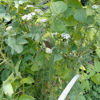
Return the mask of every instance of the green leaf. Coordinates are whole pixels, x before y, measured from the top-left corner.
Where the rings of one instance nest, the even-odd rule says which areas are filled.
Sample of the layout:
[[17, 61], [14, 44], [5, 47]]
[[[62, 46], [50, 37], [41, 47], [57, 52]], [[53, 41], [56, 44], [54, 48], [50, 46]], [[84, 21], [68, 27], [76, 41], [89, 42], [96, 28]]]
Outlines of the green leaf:
[[51, 25], [51, 27], [52, 31], [57, 32], [64, 32], [66, 29], [65, 24], [63, 20], [55, 19], [53, 19]]
[[76, 25], [76, 21], [77, 22], [74, 18], [75, 17], [71, 16], [67, 18], [66, 21], [67, 26], [72, 26]]
[[4, 18], [6, 22], [7, 21], [10, 21], [11, 19], [11, 18], [10, 14], [6, 11], [5, 6], [1, 5], [0, 6], [0, 18]]
[[19, 72], [19, 68], [21, 61], [22, 60], [19, 60], [16, 65], [15, 68], [15, 72], [17, 77], [20, 78], [21, 78], [21, 73]]
[[72, 91], [69, 95], [70, 100], [86, 100], [83, 94], [83, 90], [81, 85], [77, 83], [76, 83], [74, 87], [73, 86]]
[[68, 17], [73, 15], [74, 11], [74, 9], [72, 8], [67, 8], [67, 9], [64, 13], [65, 17]]
[[74, 73], [72, 69], [70, 68], [66, 68], [68, 67], [64, 68], [64, 70], [62, 76], [64, 80], [69, 81], [71, 80], [74, 75]]
[[94, 22], [94, 20], [92, 16], [88, 16], [87, 19], [87, 23], [89, 24], [93, 24]]
[[62, 59], [62, 55], [58, 54], [57, 53], [54, 57], [54, 62], [59, 61]]
[[97, 14], [95, 20], [100, 27], [100, 14]]
[[22, 95], [19, 100], [34, 100], [36, 99], [31, 96], [26, 95]]
[[14, 49], [17, 53], [21, 53], [23, 50], [23, 46], [21, 45], [16, 45]]
[[91, 77], [91, 80], [98, 85], [100, 85], [100, 73], [99, 73], [95, 74], [95, 75]]
[[14, 82], [14, 77], [13, 73], [7, 78], [8, 79], [4, 81], [3, 84], [3, 89], [4, 93], [10, 97], [11, 97], [14, 92], [13, 89], [12, 85], [11, 84], [13, 80]]
[[69, 8], [70, 7], [81, 8], [81, 2], [80, 4], [79, 0], [67, 0], [67, 4]]
[[4, 82], [3, 80], [4, 85], [6, 83], [10, 83], [14, 81], [15, 78], [14, 77], [13, 72]]
[[90, 16], [95, 15], [95, 11], [92, 9], [90, 8], [92, 7], [87, 7], [86, 10], [87, 16]]
[[100, 48], [98, 48], [97, 47], [96, 52], [99, 58], [100, 56]]
[[85, 23], [87, 20], [86, 9], [82, 8], [83, 9], [77, 9], [75, 13], [74, 17], [77, 21]]
[[8, 37], [7, 42], [8, 46], [12, 48], [13, 49], [15, 49], [16, 43], [16, 39], [13, 37]]
[[95, 73], [94, 68], [95, 67], [91, 64], [88, 64], [87, 69], [87, 73], [89, 73], [88, 78], [92, 77]]
[[6, 21], [7, 22], [11, 20], [11, 16], [9, 14], [5, 14], [4, 18]]
[[27, 40], [22, 38], [23, 37], [18, 37], [16, 41], [17, 41], [17, 44], [24, 45], [22, 44], [27, 44], [29, 42]]
[[26, 44], [27, 41], [23, 39], [22, 38], [22, 42], [20, 39], [18, 43], [20, 44], [17, 44], [17, 40], [13, 37], [8, 37], [7, 42], [8, 46], [12, 48], [11, 49], [17, 52], [17, 53], [21, 53], [23, 50], [23, 45], [21, 44]]
[[13, 93], [14, 93], [13, 88], [11, 84], [12, 83], [7, 82], [9, 83], [4, 83], [3, 85], [3, 89], [4, 93], [10, 97], [11, 97]]
[[37, 62], [36, 64], [33, 64], [33, 66], [31, 68], [32, 71], [34, 72], [39, 70], [39, 66]]
[[84, 90], [85, 89], [86, 91], [90, 90], [90, 88], [89, 81], [87, 80], [85, 80], [81, 82], [81, 84]]
[[84, 91], [80, 83], [78, 82], [77, 82], [72, 89], [69, 95], [70, 100], [86, 100], [83, 94]]
[[19, 60], [16, 65], [15, 68], [15, 73], [17, 74], [19, 72], [19, 68], [21, 61], [22, 60]]
[[96, 72], [100, 72], [100, 62], [99, 61], [95, 59], [94, 62], [94, 68]]
[[0, 89], [0, 100], [3, 100], [3, 91], [4, 90]]
[[2, 72], [1, 76], [1, 80], [4, 81], [7, 79], [10, 74], [11, 71], [7, 69], [4, 69]]
[[34, 83], [34, 81], [32, 77], [26, 77], [28, 78], [23, 78], [21, 81], [22, 85], [23, 83], [30, 84]]
[[5, 16], [6, 12], [5, 7], [1, 5], [0, 6], [0, 18], [3, 18]]
[[35, 39], [38, 43], [40, 41], [41, 35], [42, 34], [37, 34], [39, 33], [35, 34]]
[[88, 34], [87, 35], [88, 39], [93, 40], [94, 40], [95, 36], [95, 35], [97, 31], [95, 28], [91, 28], [89, 29], [88, 30]]
[[53, 2], [51, 6], [50, 7], [51, 11], [53, 15], [57, 15], [61, 13], [62, 13], [67, 10], [67, 5], [62, 1], [56, 1], [58, 2]]
[[86, 100], [84, 96], [82, 95], [77, 95], [77, 97], [74, 93], [71, 98], [70, 96], [70, 100]]

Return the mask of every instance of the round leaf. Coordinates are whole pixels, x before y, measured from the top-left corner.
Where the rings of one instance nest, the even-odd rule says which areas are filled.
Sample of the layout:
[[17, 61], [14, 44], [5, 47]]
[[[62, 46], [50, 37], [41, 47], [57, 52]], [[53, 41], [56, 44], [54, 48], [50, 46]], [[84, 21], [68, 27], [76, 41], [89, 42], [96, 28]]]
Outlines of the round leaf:
[[93, 82], [97, 84], [98, 85], [100, 85], [100, 73], [95, 74], [92, 78], [91, 78]]
[[86, 10], [84, 9], [77, 9], [75, 14], [74, 17], [77, 21], [82, 22], [84, 23], [84, 21], [85, 23], [87, 19]]
[[31, 96], [25, 95], [24, 95], [22, 96], [21, 96], [19, 100], [34, 100], [36, 99]]
[[53, 15], [57, 15], [64, 12], [65, 10], [66, 12], [67, 6], [63, 1], [59, 1], [57, 2], [52, 3], [51, 8], [50, 6], [51, 10], [51, 11]]

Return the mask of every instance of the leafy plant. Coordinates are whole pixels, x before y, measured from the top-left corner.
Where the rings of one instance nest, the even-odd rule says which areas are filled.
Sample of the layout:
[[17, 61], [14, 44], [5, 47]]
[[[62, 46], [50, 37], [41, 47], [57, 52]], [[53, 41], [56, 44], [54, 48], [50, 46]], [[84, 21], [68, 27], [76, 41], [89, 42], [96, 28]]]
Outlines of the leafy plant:
[[[84, 2], [81, 0], [0, 0], [0, 78], [1, 76], [0, 83], [0, 99], [15, 100], [57, 100], [62, 91], [68, 83], [76, 73], [80, 75], [80, 79], [71, 91], [66, 100], [100, 100], [99, 92], [100, 94], [100, 78], [99, 80], [100, 74], [100, 66], [99, 68], [100, 62], [100, 7], [99, 0], [91, 0], [93, 1], [88, 0], [88, 2]], [[85, 7], [83, 3], [86, 3]]]

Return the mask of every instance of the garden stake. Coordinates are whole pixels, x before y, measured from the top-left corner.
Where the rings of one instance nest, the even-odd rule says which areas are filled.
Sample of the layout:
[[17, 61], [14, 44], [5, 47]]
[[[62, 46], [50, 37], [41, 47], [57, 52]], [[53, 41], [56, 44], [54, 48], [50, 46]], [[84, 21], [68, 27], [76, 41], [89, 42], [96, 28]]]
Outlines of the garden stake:
[[61, 94], [58, 99], [59, 100], [65, 100], [65, 99], [73, 86], [78, 79], [79, 77], [79, 75], [75, 75], [73, 78], [66, 87]]

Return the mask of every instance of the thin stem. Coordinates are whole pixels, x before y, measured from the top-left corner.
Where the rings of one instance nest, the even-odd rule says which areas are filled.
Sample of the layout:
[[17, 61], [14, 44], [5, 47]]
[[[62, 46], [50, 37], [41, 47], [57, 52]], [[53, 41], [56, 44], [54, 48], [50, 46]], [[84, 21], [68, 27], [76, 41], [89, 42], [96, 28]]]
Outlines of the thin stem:
[[1, 65], [7, 61], [5, 60], [3, 60], [0, 64]]
[[1, 49], [0, 52], [0, 53], [2, 57], [4, 60], [2, 61], [4, 61], [10, 66], [13, 68], [14, 68], [14, 66], [11, 62], [10, 64], [9, 62], [5, 55], [2, 51]]
[[24, 82], [23, 85], [23, 96], [25, 93], [24, 86]]

